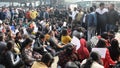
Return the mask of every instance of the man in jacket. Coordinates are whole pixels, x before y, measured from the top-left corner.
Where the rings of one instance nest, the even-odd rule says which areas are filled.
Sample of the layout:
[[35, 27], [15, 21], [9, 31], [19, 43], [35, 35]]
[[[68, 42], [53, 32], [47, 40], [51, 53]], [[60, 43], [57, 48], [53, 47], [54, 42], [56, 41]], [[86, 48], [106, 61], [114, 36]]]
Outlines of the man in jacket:
[[118, 13], [119, 12], [115, 11], [114, 6], [114, 4], [110, 4], [109, 8], [108, 17], [108, 22], [106, 28], [107, 26], [107, 31], [113, 30], [114, 31], [117, 27], [117, 26], [119, 19]]
[[105, 8], [105, 4], [104, 3], [100, 3], [99, 7], [100, 6], [97, 10], [96, 8], [97, 20], [97, 34], [99, 35], [104, 32], [105, 32], [106, 25], [107, 21], [107, 15], [108, 9]]
[[5, 20], [6, 19], [6, 15], [5, 11], [6, 7], [5, 9], [3, 6], [2, 11], [0, 11], [0, 20]]
[[47, 53], [46, 46], [47, 48], [45, 41], [45, 37], [42, 33], [39, 38], [37, 38], [34, 44], [33, 50], [36, 51], [42, 55], [46, 54]]
[[91, 38], [91, 37], [95, 36], [96, 32], [97, 20], [96, 13], [94, 12], [94, 8], [92, 7], [90, 7], [90, 14], [88, 16], [88, 20], [87, 18], [88, 26], [87, 24], [88, 30], [88, 42]]

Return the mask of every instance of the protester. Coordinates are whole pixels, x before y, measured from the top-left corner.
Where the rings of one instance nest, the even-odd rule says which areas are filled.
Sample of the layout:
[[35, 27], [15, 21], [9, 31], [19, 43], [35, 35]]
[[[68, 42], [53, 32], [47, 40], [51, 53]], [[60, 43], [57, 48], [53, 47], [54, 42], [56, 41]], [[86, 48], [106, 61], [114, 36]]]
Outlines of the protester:
[[67, 43], [71, 42], [71, 38], [68, 34], [67, 30], [65, 29], [62, 30], [62, 35], [61, 40], [62, 44], [69, 44]]
[[[100, 39], [98, 42], [96, 47], [99, 48], [105, 48], [105, 52], [103, 54], [105, 53], [105, 57], [101, 57], [101, 58], [103, 61], [104, 68], [109, 68], [110, 65], [115, 65], [115, 62], [111, 59], [109, 50], [106, 48], [106, 44], [104, 40]], [[98, 50], [99, 50], [99, 49], [98, 48]]]
[[92, 7], [90, 7], [90, 12], [88, 16], [88, 21], [87, 19], [88, 25], [87, 24], [88, 30], [88, 39], [86, 40], [90, 41], [91, 37], [95, 36], [96, 35], [96, 31], [97, 21], [97, 17], [95, 11], [96, 10]]
[[108, 9], [105, 8], [105, 4], [104, 3], [100, 3], [99, 8], [96, 9], [97, 19], [97, 34], [99, 35], [104, 32], [106, 27], [106, 23], [108, 22], [107, 15]]
[[81, 64], [81, 68], [104, 68], [100, 59], [100, 55], [99, 54], [95, 52], [91, 52], [90, 55], [90, 57], [86, 60], [84, 60]]
[[[89, 54], [94, 48], [98, 47], [98, 51], [100, 47], [103, 48], [104, 49], [99, 51], [105, 53], [106, 57], [102, 58], [103, 59], [103, 63], [105, 68], [108, 68], [109, 64], [114, 64], [110, 58], [110, 55], [113, 51], [112, 46], [118, 45], [116, 41], [111, 40], [117, 37], [118, 40], [120, 38], [115, 35], [116, 34], [114, 30], [116, 30], [116, 28], [113, 30], [109, 30], [109, 32], [105, 32], [106, 30], [106, 24], [113, 25], [113, 21], [114, 22], [114, 26], [118, 27], [117, 16], [114, 16], [114, 14], [117, 15], [115, 8], [113, 4], [110, 4], [109, 10], [106, 8], [104, 3], [100, 3], [100, 8], [96, 9], [90, 6], [88, 8], [84, 8], [79, 6], [78, 7], [74, 7], [73, 11], [71, 8], [67, 9], [63, 8], [59, 9], [57, 5], [54, 9], [54, 7], [46, 6], [36, 7], [32, 8], [31, 6], [30, 8], [24, 7], [26, 8], [20, 7], [12, 7], [8, 8], [4, 6], [4, 7], [1, 8], [0, 13], [0, 65], [2, 65], [6, 62], [4, 62], [4, 58], [8, 52], [11, 52], [16, 55], [16, 54], [20, 56], [24, 63], [24, 66], [30, 68], [35, 65], [38, 64], [42, 65], [41, 64], [45, 65], [46, 68], [50, 67], [49, 60], [43, 59], [45, 60], [41, 60], [42, 56], [43, 56], [49, 53], [55, 58], [59, 55], [58, 64], [55, 61], [56, 65], [54, 66], [60, 66], [63, 68], [66, 66], [65, 64], [70, 61], [76, 63], [76, 61], [79, 63], [83, 61], [81, 60], [88, 59], [90, 54]], [[10, 48], [13, 50], [7, 50], [7, 52], [6, 51], [6, 43], [10, 43], [8, 42], [11, 41], [15, 42], [14, 48]], [[117, 57], [111, 57], [112, 59], [119, 60], [118, 58], [118, 54], [114, 53]], [[100, 42], [102, 38], [102, 40], [106, 43], [105, 44]], [[105, 47], [107, 47], [110, 49], [111, 53], [109, 54], [109, 50]], [[91, 42], [89, 46], [85, 43], [90, 42]], [[90, 47], [89, 53], [87, 47]], [[102, 47], [101, 47], [102, 45], [106, 45]], [[98, 36], [94, 35], [98, 34]], [[72, 45], [72, 47], [68, 46]], [[115, 21], [112, 20], [116, 19], [115, 20]], [[106, 51], [103, 50], [106, 49]], [[116, 49], [117, 50], [118, 46]], [[49, 61], [47, 62], [44, 61]]]
[[[14, 44], [16, 44], [12, 41], [9, 41], [7, 44], [7, 50], [5, 58], [6, 59], [5, 62], [6, 60], [5, 66], [6, 64], [6, 68], [14, 68], [19, 67], [20, 68], [20, 64], [22, 60], [18, 54], [15, 54], [14, 49]], [[15, 56], [16, 56], [16, 57], [15, 58]]]
[[27, 67], [28, 66], [32, 66], [33, 62], [37, 60], [42, 58], [42, 56], [38, 53], [33, 51], [31, 45], [32, 47], [32, 42], [34, 41], [30, 38], [27, 38], [23, 43], [22, 56], [23, 59]]
[[109, 49], [110, 55], [113, 61], [119, 61], [120, 54], [120, 50], [118, 41], [116, 39], [112, 39], [111, 44], [111, 46], [107, 49]]
[[86, 39], [85, 41], [84, 35], [81, 31], [80, 33], [80, 42], [81, 46], [80, 47], [77, 51], [77, 52], [79, 56], [80, 61], [84, 61], [83, 60], [88, 58], [89, 56], [89, 52], [87, 48]]
[[34, 62], [34, 63], [31, 68], [49, 68], [53, 62], [54, 61], [53, 57], [50, 53], [46, 53], [45, 56], [44, 54], [41, 60], [42, 61], [38, 61]]
[[114, 31], [119, 28], [117, 27], [118, 25], [119, 18], [118, 13], [115, 9], [115, 5], [114, 4], [110, 4], [109, 6], [108, 19], [107, 27], [107, 31], [114, 30]]

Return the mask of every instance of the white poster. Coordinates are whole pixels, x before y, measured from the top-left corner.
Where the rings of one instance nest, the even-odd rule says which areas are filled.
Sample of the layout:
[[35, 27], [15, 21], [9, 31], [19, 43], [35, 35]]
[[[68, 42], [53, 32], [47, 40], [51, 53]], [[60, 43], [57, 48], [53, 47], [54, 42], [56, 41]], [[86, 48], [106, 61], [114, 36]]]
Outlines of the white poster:
[[106, 54], [106, 52], [107, 48], [92, 48], [92, 52], [94, 52], [98, 53], [101, 57], [101, 58], [105, 58]]

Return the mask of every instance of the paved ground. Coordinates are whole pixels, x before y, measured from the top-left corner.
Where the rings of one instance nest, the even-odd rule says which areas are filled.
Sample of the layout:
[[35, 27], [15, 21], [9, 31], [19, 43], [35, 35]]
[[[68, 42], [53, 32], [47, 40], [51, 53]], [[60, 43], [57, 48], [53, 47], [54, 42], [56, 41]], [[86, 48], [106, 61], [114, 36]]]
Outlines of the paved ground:
[[54, 58], [54, 62], [51, 67], [52, 68], [57, 68], [57, 63], [59, 60], [58, 56], [57, 56], [55, 57]]

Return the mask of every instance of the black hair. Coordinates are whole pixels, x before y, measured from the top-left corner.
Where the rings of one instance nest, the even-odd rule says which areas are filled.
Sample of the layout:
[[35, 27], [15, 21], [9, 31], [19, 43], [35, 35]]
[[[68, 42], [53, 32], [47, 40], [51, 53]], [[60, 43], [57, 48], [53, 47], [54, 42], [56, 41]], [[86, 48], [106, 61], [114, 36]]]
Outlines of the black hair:
[[17, 40], [21, 38], [22, 37], [18, 37], [18, 35], [21, 33], [19, 32], [16, 33], [16, 38], [15, 39]]
[[111, 44], [111, 46], [109, 48], [110, 56], [114, 62], [115, 61], [118, 60], [118, 59], [120, 55], [120, 50], [118, 40], [114, 39], [112, 39]]
[[114, 4], [110, 4], [114, 7], [116, 6]]
[[83, 68], [91, 68], [92, 63], [95, 61], [99, 63], [100, 64], [101, 64], [100, 59], [100, 55], [99, 54], [95, 52], [91, 52], [90, 55], [90, 57], [88, 58], [86, 62], [83, 66]]
[[109, 33], [115, 35], [115, 32], [112, 30], [108, 31]]
[[17, 31], [16, 36], [18, 36], [20, 32], [18, 32]]
[[45, 63], [48, 67], [50, 67], [54, 60], [53, 56], [49, 53], [47, 53], [44, 55], [43, 56], [41, 60], [41, 62]]
[[107, 39], [108, 39], [108, 32], [103, 32], [101, 35], [102, 38]]
[[99, 7], [100, 5], [100, 7], [106, 5], [104, 3], [100, 3]]
[[71, 55], [73, 51], [73, 46], [69, 45], [65, 45], [67, 46], [66, 49], [66, 54]]
[[65, 68], [80, 68], [73, 62], [70, 61], [66, 63]]
[[30, 37], [26, 38], [22, 45], [21, 49], [25, 48], [28, 44], [33, 42], [32, 38], [28, 38]]
[[101, 39], [98, 41], [98, 42], [96, 47], [101, 48], [107, 47], [106, 46], [105, 40]]
[[118, 40], [114, 39], [112, 39], [111, 43], [111, 47], [116, 49], [119, 48], [119, 44]]
[[3, 34], [0, 34], [0, 41], [3, 41]]
[[7, 50], [11, 50], [14, 45], [14, 42], [12, 41], [8, 41], [7, 46]]
[[39, 36], [39, 39], [42, 39], [46, 37], [44, 36], [46, 35], [42, 34]]
[[94, 7], [90, 7], [90, 12], [93, 12], [94, 11]]
[[62, 35], [65, 36], [67, 35], [67, 29], [63, 29], [62, 31]]
[[42, 33], [39, 31], [35, 34], [36, 38], [39, 38]]

